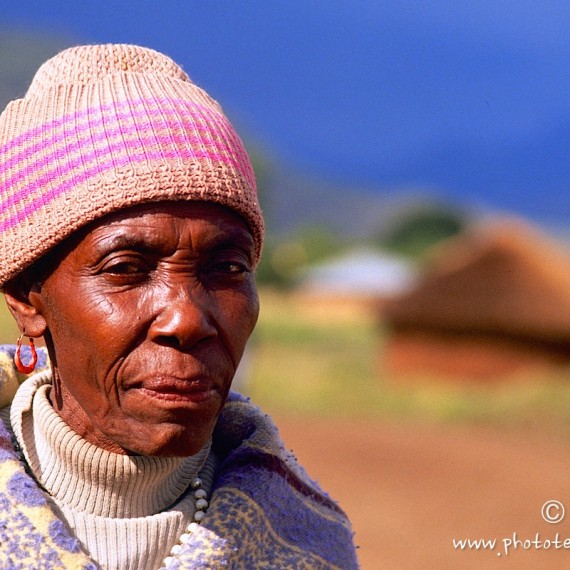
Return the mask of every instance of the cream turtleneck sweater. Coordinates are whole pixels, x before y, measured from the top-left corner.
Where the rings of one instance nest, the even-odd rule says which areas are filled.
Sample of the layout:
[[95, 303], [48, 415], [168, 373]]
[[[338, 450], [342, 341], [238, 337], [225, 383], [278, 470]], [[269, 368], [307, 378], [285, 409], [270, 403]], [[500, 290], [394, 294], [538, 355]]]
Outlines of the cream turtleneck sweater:
[[205, 489], [210, 491], [215, 468], [215, 458], [210, 452], [210, 442], [195, 456], [183, 458], [165, 457], [129, 456], [111, 453], [89, 443], [68, 427], [52, 407], [48, 397], [51, 386], [47, 383], [50, 373], [33, 376], [19, 388], [10, 410], [11, 427], [35, 478], [51, 497], [62, 517], [90, 555], [104, 570], [154, 570], [159, 568], [172, 547], [192, 520], [195, 508], [193, 493], [188, 493], [190, 483], [199, 472]]

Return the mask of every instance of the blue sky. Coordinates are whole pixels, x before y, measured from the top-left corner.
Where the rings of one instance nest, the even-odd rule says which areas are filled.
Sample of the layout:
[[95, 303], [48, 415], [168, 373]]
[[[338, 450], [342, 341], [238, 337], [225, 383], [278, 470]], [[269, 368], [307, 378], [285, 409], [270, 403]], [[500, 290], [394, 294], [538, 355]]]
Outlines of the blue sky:
[[303, 172], [351, 186], [363, 186], [379, 193], [410, 188], [430, 188], [455, 200], [513, 211], [541, 222], [564, 226], [570, 218], [570, 33], [570, 3], [566, 1], [493, 0], [422, 1], [304, 0], [128, 1], [74, 2], [70, 0], [1, 0], [0, 27], [14, 26], [62, 35], [68, 43], [107, 42], [133, 42], [164, 51], [182, 64], [191, 77], [219, 100], [242, 132], [258, 141], [283, 162]]

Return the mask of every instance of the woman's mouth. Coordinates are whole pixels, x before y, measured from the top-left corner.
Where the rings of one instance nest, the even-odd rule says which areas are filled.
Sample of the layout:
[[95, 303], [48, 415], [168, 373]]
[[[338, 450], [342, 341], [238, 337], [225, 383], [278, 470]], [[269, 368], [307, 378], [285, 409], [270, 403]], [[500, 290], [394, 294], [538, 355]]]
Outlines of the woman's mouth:
[[201, 403], [213, 397], [218, 391], [214, 382], [206, 379], [183, 379], [172, 377], [159, 376], [142, 382], [138, 389], [144, 394], [155, 399], [167, 402], [180, 403]]

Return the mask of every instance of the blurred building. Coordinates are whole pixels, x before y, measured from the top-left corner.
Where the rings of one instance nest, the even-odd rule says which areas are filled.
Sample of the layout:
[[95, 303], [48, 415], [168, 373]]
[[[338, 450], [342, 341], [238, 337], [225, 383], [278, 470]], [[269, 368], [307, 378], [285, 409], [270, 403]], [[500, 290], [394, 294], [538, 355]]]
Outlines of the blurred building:
[[349, 299], [378, 302], [397, 296], [409, 291], [415, 284], [417, 277], [416, 267], [402, 258], [368, 248], [360, 248], [346, 253], [329, 261], [310, 267], [299, 281], [297, 292], [305, 295], [330, 299]]
[[507, 221], [491, 226], [481, 226], [465, 233], [440, 248], [423, 276], [413, 290], [387, 303], [383, 312], [389, 333], [384, 350], [383, 366], [390, 377], [415, 376], [490, 380], [570, 366], [570, 258], [560, 244], [548, 239], [534, 229], [517, 222]]

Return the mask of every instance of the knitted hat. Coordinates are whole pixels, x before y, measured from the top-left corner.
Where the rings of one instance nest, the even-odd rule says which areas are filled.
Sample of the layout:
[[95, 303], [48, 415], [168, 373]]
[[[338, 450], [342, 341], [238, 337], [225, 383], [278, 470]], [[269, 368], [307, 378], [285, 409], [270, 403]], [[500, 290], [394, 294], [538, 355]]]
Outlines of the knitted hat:
[[83, 225], [108, 213], [137, 204], [165, 200], [198, 200], [218, 203], [234, 210], [246, 220], [254, 238], [258, 261], [263, 241], [263, 221], [257, 198], [252, 166], [242, 143], [218, 104], [192, 82], [182, 69], [169, 58], [153, 50], [129, 45], [96, 45], [69, 48], [41, 65], [25, 97], [11, 102], [0, 117], [0, 287]]

